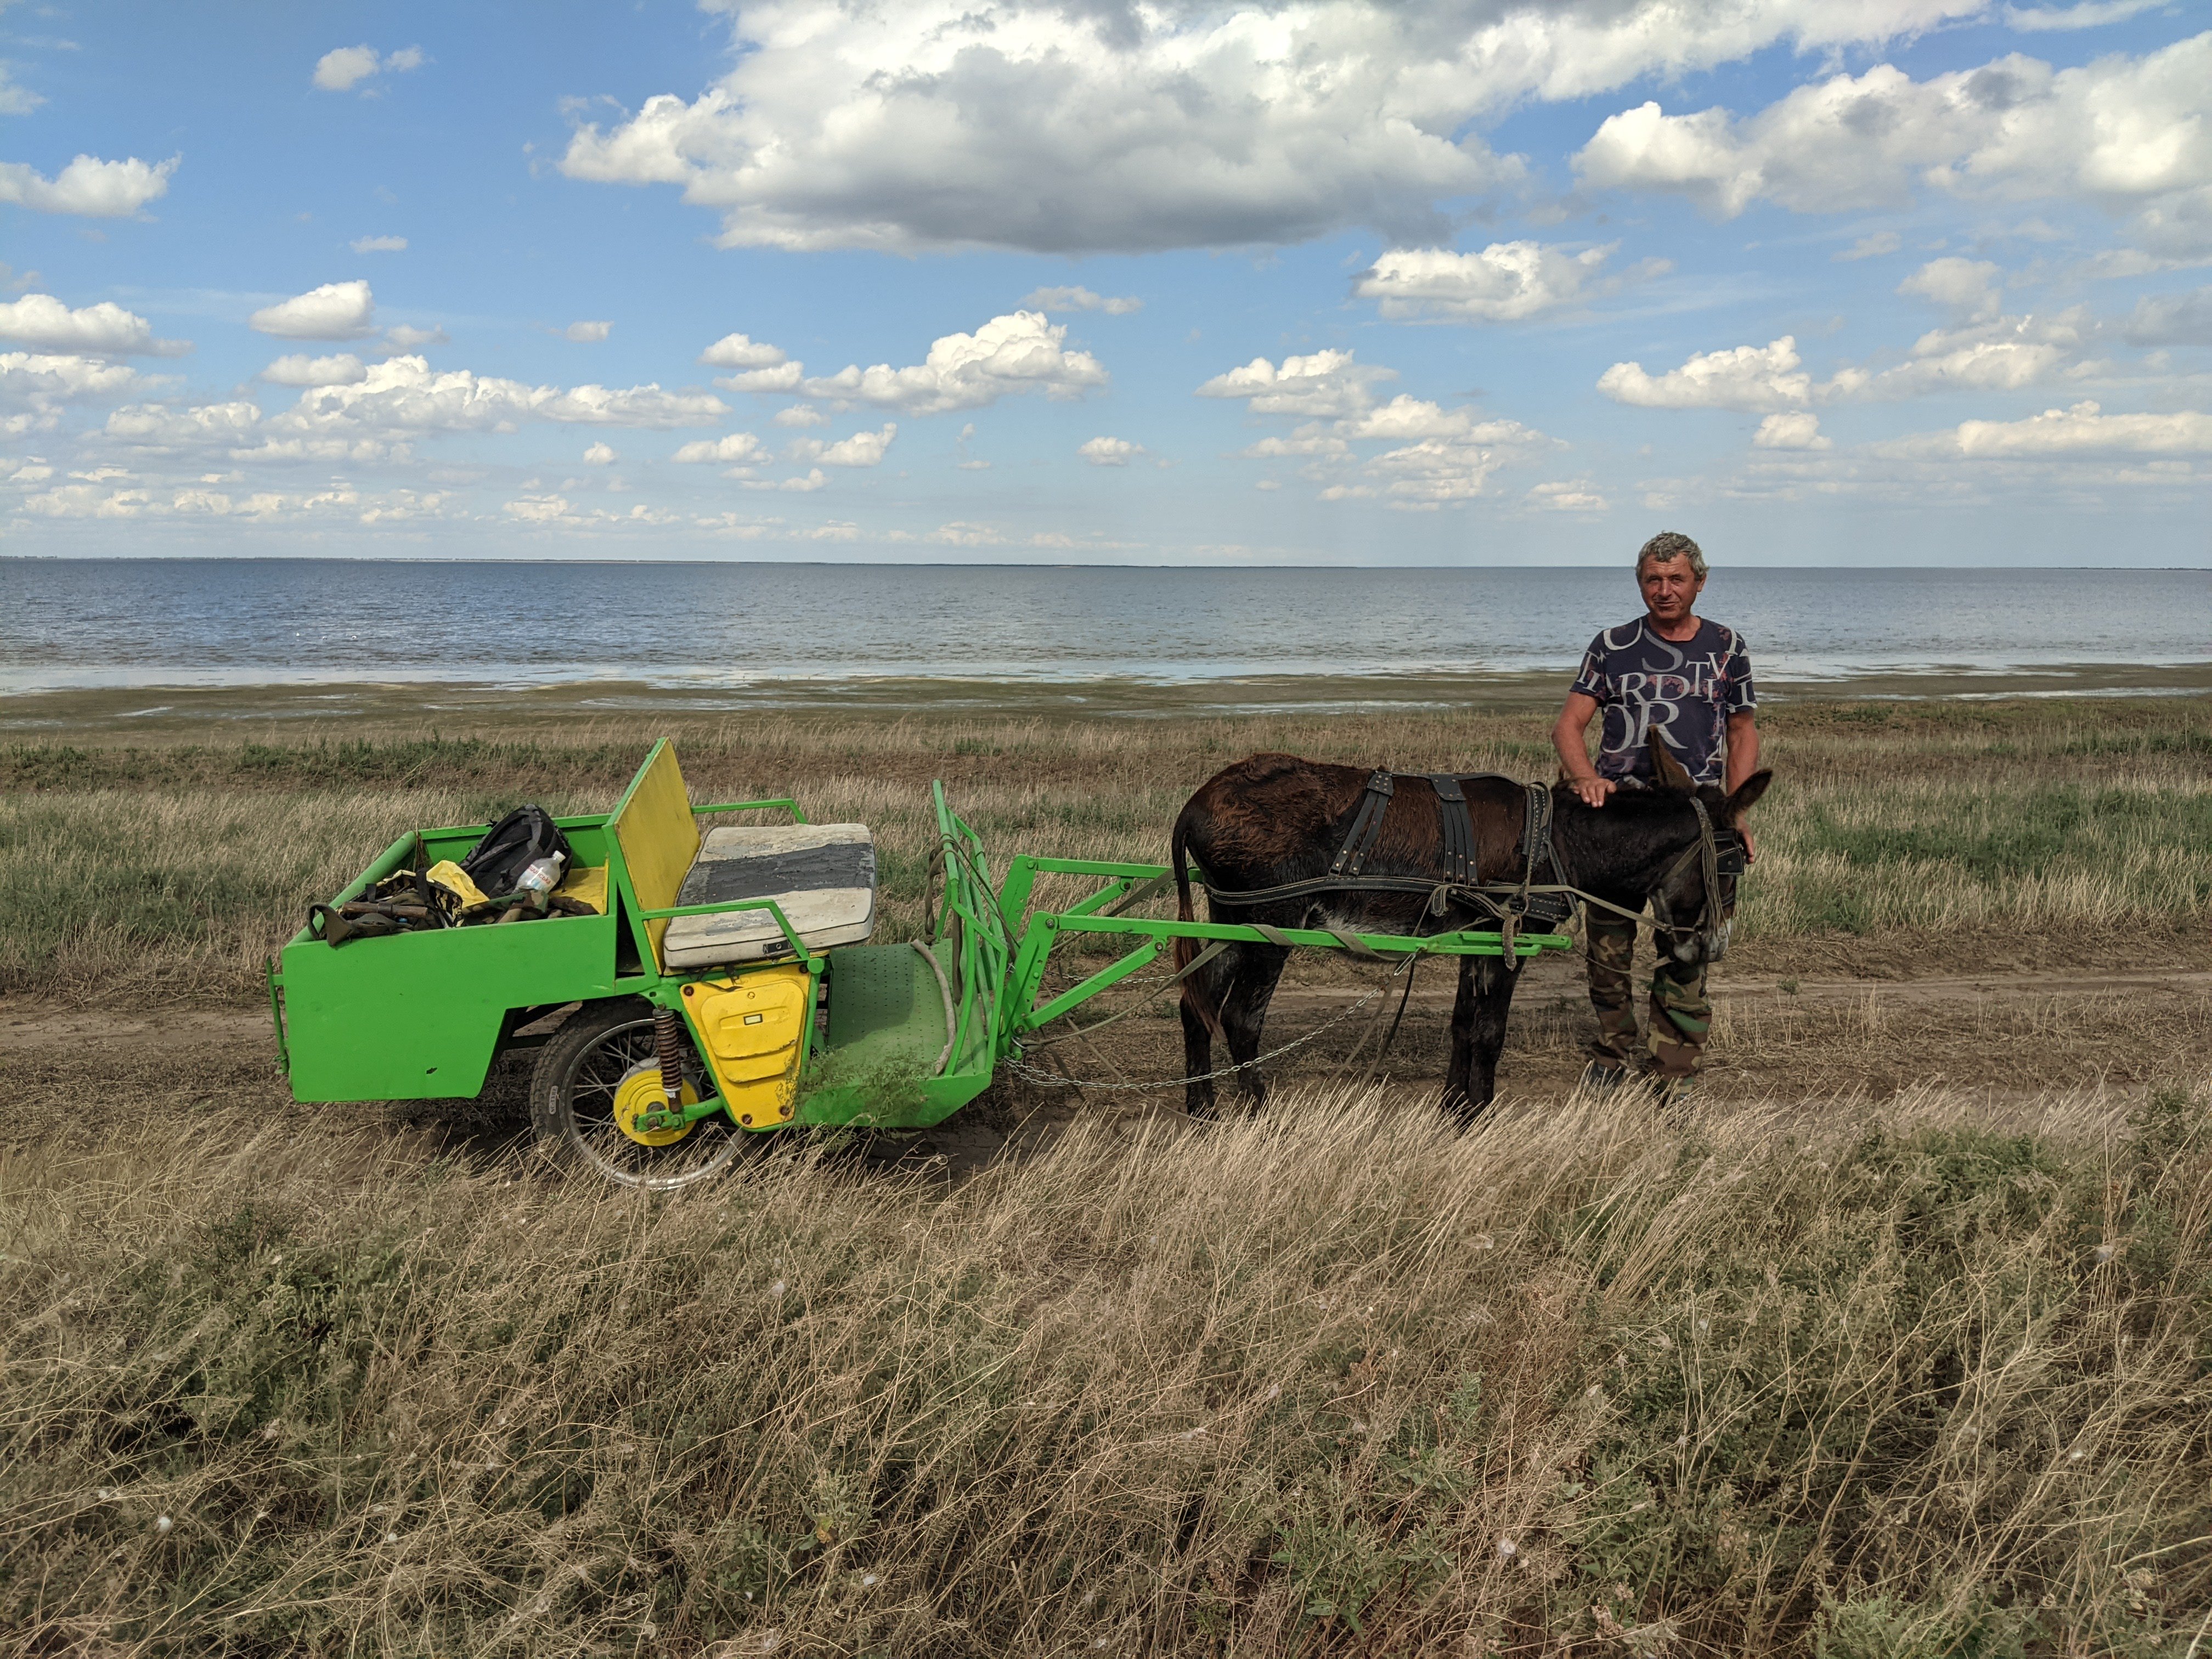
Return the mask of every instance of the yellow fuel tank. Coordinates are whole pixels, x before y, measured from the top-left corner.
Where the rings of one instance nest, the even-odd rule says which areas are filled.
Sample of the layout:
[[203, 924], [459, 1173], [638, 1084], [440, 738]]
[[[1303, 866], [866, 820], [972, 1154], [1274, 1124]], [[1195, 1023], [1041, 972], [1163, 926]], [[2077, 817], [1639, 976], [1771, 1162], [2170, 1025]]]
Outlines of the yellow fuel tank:
[[733, 1121], [747, 1129], [771, 1128], [788, 1121], [793, 1114], [805, 1024], [812, 1016], [812, 981], [804, 966], [788, 964], [756, 969], [724, 980], [692, 981], [684, 988], [686, 1007], [702, 1041], [708, 1062]]

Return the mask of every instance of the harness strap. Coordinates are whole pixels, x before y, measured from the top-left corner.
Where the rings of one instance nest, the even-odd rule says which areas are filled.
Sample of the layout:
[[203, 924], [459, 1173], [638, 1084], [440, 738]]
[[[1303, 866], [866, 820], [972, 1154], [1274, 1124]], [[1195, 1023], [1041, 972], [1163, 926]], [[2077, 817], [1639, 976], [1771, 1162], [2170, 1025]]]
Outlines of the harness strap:
[[1395, 790], [1394, 775], [1386, 769], [1377, 769], [1371, 774], [1344, 842], [1331, 866], [1331, 874], [1358, 876], [1381, 835], [1383, 819]]
[[1552, 838], [1553, 792], [1550, 786], [1539, 782], [1527, 783], [1527, 806], [1520, 854], [1524, 869], [1524, 888], [1534, 880], [1540, 860], [1547, 865], [1554, 863]]
[[[1363, 839], [1362, 862], [1378, 833], [1382, 813], [1368, 810], [1390, 795], [1389, 775], [1379, 771], [1373, 775], [1345, 845], [1328, 874], [1253, 890], [1229, 890], [1202, 879], [1201, 884], [1214, 904], [1249, 908], [1292, 898], [1350, 892], [1383, 892], [1427, 896], [1431, 913], [1441, 916], [1450, 902], [1464, 902], [1486, 909], [1516, 933], [1530, 922], [1552, 921], [1553, 908], [1564, 921], [1577, 902], [1606, 911], [1625, 921], [1657, 930], [1665, 925], [1641, 911], [1632, 911], [1589, 892], [1577, 884], [1553, 839], [1554, 799], [1550, 786], [1539, 782], [1525, 783], [1527, 806], [1519, 848], [1522, 873], [1518, 882], [1457, 881], [1430, 876], [1391, 876], [1337, 872]], [[1452, 819], [1444, 790], [1438, 788], [1439, 811], [1447, 825]], [[1273, 943], [1289, 944], [1263, 924], [1252, 924]], [[1705, 844], [1685, 850], [1683, 861], [1706, 854]], [[1557, 879], [1541, 883], [1534, 878], [1546, 869]], [[1445, 774], [1446, 781], [1457, 787], [1462, 779]], [[1437, 775], [1425, 775], [1433, 786], [1439, 781]]]
[[1457, 775], [1439, 774], [1426, 775], [1437, 796], [1446, 878], [1452, 884], [1467, 884], [1477, 880], [1477, 851], [1474, 833], [1466, 798]]

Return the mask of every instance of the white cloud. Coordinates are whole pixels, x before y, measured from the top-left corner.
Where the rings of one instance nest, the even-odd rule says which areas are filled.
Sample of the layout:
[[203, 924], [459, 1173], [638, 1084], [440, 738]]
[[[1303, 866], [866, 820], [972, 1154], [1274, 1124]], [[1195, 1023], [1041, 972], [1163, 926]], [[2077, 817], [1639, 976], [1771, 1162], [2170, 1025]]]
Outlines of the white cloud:
[[190, 450], [214, 447], [230, 447], [250, 441], [262, 418], [258, 407], [243, 400], [179, 409], [154, 404], [131, 405], [112, 411], [102, 429], [104, 437], [139, 448], [161, 451]]
[[[1613, 364], [1598, 380], [1598, 391], [1619, 402], [1653, 408], [1721, 408], [1752, 411], [1803, 409], [1818, 403], [1881, 400], [1961, 391], [2014, 391], [2067, 374], [2079, 374], [2078, 352], [2085, 339], [2085, 314], [2079, 308], [2047, 316], [1981, 316], [1961, 327], [1931, 330], [1916, 340], [1903, 361], [1881, 368], [1845, 364], [1827, 380], [1816, 383], [1802, 368], [1793, 337], [1785, 336], [1763, 347], [1748, 345], [1692, 356], [1681, 367], [1654, 377], [1634, 362]], [[1919, 288], [1964, 310], [1985, 311], [1985, 270], [1946, 270]], [[1966, 265], [1964, 261], [1938, 261], [1937, 264]]]
[[721, 3], [732, 33], [726, 72], [696, 100], [664, 93], [612, 126], [580, 125], [561, 165], [576, 179], [681, 186], [687, 200], [720, 213], [724, 245], [896, 249], [987, 246], [1054, 252], [1291, 242], [1368, 225], [1401, 245], [1437, 241], [1450, 228], [1437, 204], [1516, 185], [1524, 175], [1518, 158], [1494, 156], [1467, 128], [1528, 99], [1582, 99], [1650, 74], [1680, 76], [1789, 40], [1802, 52], [1881, 41], [1983, 9], [1984, 0], [1882, 0], [1848, 6], [1804, 0], [1685, 4], [1679, 0], [1563, 0], [1540, 6], [1395, 4], [1388, 0], [1287, 0], [1267, 6], [1054, 4], [1047, 0], [908, 0], [896, 6], [855, 6], [832, 0]]
[[1634, 280], [1659, 274], [1670, 267], [1663, 261], [1648, 261], [1631, 270], [1599, 281], [1597, 274], [1618, 243], [1571, 252], [1561, 246], [1521, 240], [1491, 244], [1479, 252], [1457, 253], [1443, 248], [1386, 251], [1374, 266], [1353, 279], [1353, 295], [1378, 301], [1382, 316], [1395, 319], [1432, 319], [1468, 322], [1516, 321], [1559, 307], [1604, 297]]
[[24, 115], [31, 112], [46, 101], [42, 95], [15, 82], [12, 78], [11, 65], [0, 62], [0, 114]]
[[64, 404], [100, 400], [142, 390], [149, 383], [136, 370], [119, 363], [73, 354], [0, 353], [0, 410], [13, 411], [0, 418], [0, 432], [16, 434], [52, 426]]
[[2067, 368], [2082, 341], [2077, 309], [2050, 317], [1996, 317], [1965, 328], [1930, 331], [1915, 342], [1906, 362], [1874, 373], [1856, 366], [1840, 369], [1830, 382], [1814, 389], [1817, 397], [1866, 399], [1912, 396], [1950, 391], [2007, 391], [2021, 389], [2056, 375]]
[[619, 458], [616, 451], [603, 441], [590, 445], [581, 456], [586, 464], [595, 465], [614, 465]]
[[2122, 325], [2123, 336], [2130, 345], [2148, 346], [2179, 344], [2212, 344], [2212, 286], [2189, 292], [2149, 296], [2141, 299]]
[[374, 331], [374, 301], [369, 283], [363, 279], [350, 282], [324, 284], [310, 291], [252, 313], [248, 325], [258, 331], [284, 337], [325, 340], [344, 340], [362, 337]]
[[1391, 441], [1464, 435], [1472, 427], [1474, 414], [1464, 408], [1447, 411], [1436, 403], [1401, 393], [1388, 403], [1336, 422], [1335, 430], [1346, 437], [1384, 439]]
[[1978, 319], [1994, 318], [2002, 310], [1999, 269], [1993, 262], [1972, 260], [1954, 256], [1931, 260], [1898, 284], [1898, 294], [1923, 296]]
[[380, 57], [375, 50], [364, 45], [335, 49], [323, 55], [317, 62], [312, 77], [313, 85], [322, 90], [343, 92], [380, 73], [407, 72], [420, 67], [426, 58], [419, 47], [410, 46]]
[[556, 494], [536, 496], [526, 496], [506, 502], [503, 509], [510, 515], [526, 523], [543, 524], [565, 518], [570, 514], [572, 504]]
[[1077, 453], [1090, 464], [1096, 466], [1126, 466], [1133, 459], [1147, 453], [1142, 446], [1121, 438], [1103, 435], [1091, 438], [1079, 446]]
[[829, 423], [831, 416], [809, 404], [800, 404], [788, 406], [777, 411], [772, 418], [775, 424], [787, 428], [808, 428]]
[[1754, 447], [1765, 449], [1804, 451], [1832, 448], [1832, 441], [1820, 434], [1818, 416], [1808, 411], [1792, 411], [1771, 414], [1763, 420], [1753, 440]]
[[1289, 437], [1268, 436], [1237, 453], [1239, 458], [1265, 459], [1297, 457], [1348, 458], [1352, 453], [1350, 446], [1343, 438], [1322, 430], [1317, 422]]
[[2139, 207], [2138, 234], [2173, 243], [2212, 240], [2212, 213], [2197, 197], [2212, 198], [2212, 31], [2136, 58], [2117, 54], [2065, 70], [2019, 54], [1918, 82], [1889, 64], [1802, 87], [1742, 121], [1719, 108], [1670, 117], [1654, 101], [1610, 117], [1574, 160], [1586, 185], [1684, 193], [1719, 217], [1732, 217], [1760, 199], [1805, 212], [1829, 212], [1905, 202], [1917, 185], [1971, 198], [2079, 197], [2114, 209]]
[[1524, 499], [1526, 505], [1535, 508], [1557, 511], [1594, 513], [1609, 511], [1610, 502], [1596, 490], [1589, 480], [1547, 482], [1531, 488]]
[[0, 304], [0, 337], [43, 350], [110, 356], [177, 356], [191, 349], [190, 342], [155, 339], [148, 320], [109, 301], [73, 310], [50, 295], [31, 294], [15, 301]]
[[379, 235], [357, 238], [350, 242], [349, 246], [357, 255], [375, 252], [398, 252], [406, 250], [409, 246], [408, 238], [394, 235]]
[[2105, 416], [2097, 402], [2083, 401], [2064, 410], [2051, 409], [2024, 421], [1966, 421], [1952, 432], [1928, 434], [1875, 447], [1876, 453], [1917, 458], [1937, 457], [1999, 460], [2114, 455], [2173, 456], [2212, 455], [2212, 414], [2193, 411]]
[[804, 365], [798, 361], [788, 361], [773, 367], [745, 370], [728, 375], [714, 377], [714, 385], [732, 392], [763, 393], [794, 393], [800, 390], [804, 379]]
[[1395, 370], [1356, 362], [1354, 351], [1331, 348], [1310, 355], [1286, 356], [1279, 368], [1263, 357], [1212, 378], [1196, 388], [1195, 396], [1248, 399], [1249, 410], [1255, 415], [1346, 416], [1359, 413], [1372, 404], [1370, 384], [1397, 378]]
[[748, 432], [730, 434], [718, 440], [695, 441], [681, 446], [672, 458], [679, 463], [742, 463], [756, 459], [763, 453], [763, 443], [757, 434]]
[[[1057, 400], [1075, 398], [1109, 383], [1109, 374], [1090, 353], [1065, 349], [1066, 326], [1051, 324], [1042, 313], [1018, 312], [994, 318], [972, 334], [951, 334], [933, 341], [922, 364], [902, 368], [850, 366], [831, 376], [805, 379], [799, 387], [808, 398], [895, 408], [918, 416], [988, 406], [1002, 397], [1036, 391]], [[758, 374], [775, 375], [799, 367], [789, 363]], [[720, 385], [755, 378], [742, 375]], [[743, 389], [775, 389], [763, 385]]]
[[1861, 237], [1849, 248], [1832, 256], [1832, 262], [1849, 262], [1884, 256], [1896, 252], [1902, 246], [1902, 237], [1895, 231], [1881, 231]]
[[888, 422], [878, 431], [860, 431], [833, 443], [812, 438], [795, 441], [788, 452], [793, 459], [826, 465], [856, 468], [873, 467], [880, 463], [897, 433], [896, 424]]
[[377, 72], [380, 61], [379, 53], [367, 45], [331, 50], [317, 61], [313, 75], [313, 84], [324, 90], [343, 91]]
[[367, 377], [368, 371], [361, 359], [349, 353], [313, 358], [306, 354], [291, 354], [276, 359], [262, 371], [259, 378], [272, 384], [296, 387], [307, 387], [359, 383]]
[[787, 362], [787, 355], [779, 348], [763, 342], [756, 342], [740, 331], [726, 335], [707, 348], [696, 361], [702, 365], [738, 369], [757, 369], [773, 368]]
[[763, 393], [793, 393], [798, 392], [804, 377], [804, 365], [789, 358], [781, 349], [764, 342], [756, 342], [740, 331], [725, 336], [707, 348], [696, 360], [703, 365], [732, 368], [739, 372], [715, 378], [715, 385], [732, 392]]
[[2085, 0], [2071, 6], [2022, 8], [2007, 4], [2002, 9], [2006, 24], [2014, 29], [2027, 33], [2076, 30], [2119, 22], [2166, 3], [2167, 0]]
[[655, 383], [622, 390], [589, 384], [566, 390], [458, 371], [434, 372], [420, 356], [398, 356], [369, 367], [361, 382], [309, 388], [291, 410], [272, 421], [271, 428], [289, 436], [343, 438], [355, 432], [511, 430], [527, 421], [665, 428], [713, 424], [728, 412], [720, 399], [708, 394], [665, 392]]
[[406, 325], [399, 325], [388, 329], [378, 349], [387, 356], [417, 351], [423, 347], [450, 344], [450, 339], [442, 327], [425, 329]]
[[1802, 371], [1794, 337], [1785, 336], [1764, 347], [1746, 345], [1730, 349], [1693, 355], [1680, 368], [1653, 377], [1636, 362], [1616, 362], [1598, 379], [1597, 390], [1617, 401], [1650, 408], [1723, 408], [1753, 410], [1804, 404], [1812, 397], [1811, 376]]
[[1099, 311], [1109, 315], [1131, 314], [1143, 308], [1143, 300], [1133, 296], [1104, 297], [1083, 286], [1066, 287], [1039, 287], [1020, 301], [1021, 307], [1045, 312]]
[[[1554, 443], [1545, 434], [1512, 420], [1484, 419], [1472, 408], [1445, 409], [1433, 402], [1402, 394], [1374, 407], [1362, 382], [1352, 381], [1353, 402], [1295, 391], [1291, 398], [1308, 407], [1274, 412], [1341, 412], [1338, 419], [1303, 423], [1287, 437], [1267, 437], [1239, 453], [1251, 459], [1301, 459], [1303, 477], [1324, 486], [1318, 497], [1328, 501], [1380, 497], [1395, 509], [1424, 511], [1468, 501], [1490, 493], [1490, 479], [1496, 471]], [[1353, 444], [1378, 440], [1398, 446], [1362, 460]]]
[[573, 343], [597, 343], [605, 341], [609, 337], [613, 324], [609, 321], [577, 321], [570, 324], [562, 331], [563, 337]]
[[137, 213], [147, 203], [163, 195], [180, 158], [150, 165], [134, 158], [109, 162], [80, 153], [51, 181], [26, 164], [0, 161], [0, 204], [10, 204], [41, 212], [99, 217], [124, 217]]
[[[1549, 443], [1543, 434], [1513, 422], [1492, 422], [1457, 438], [1431, 438], [1382, 453], [1365, 464], [1364, 473], [1385, 481], [1382, 491], [1399, 507], [1424, 510], [1469, 501], [1487, 494], [1490, 477], [1528, 448]], [[1324, 500], [1370, 492], [1347, 485], [1340, 496], [1324, 490]]]

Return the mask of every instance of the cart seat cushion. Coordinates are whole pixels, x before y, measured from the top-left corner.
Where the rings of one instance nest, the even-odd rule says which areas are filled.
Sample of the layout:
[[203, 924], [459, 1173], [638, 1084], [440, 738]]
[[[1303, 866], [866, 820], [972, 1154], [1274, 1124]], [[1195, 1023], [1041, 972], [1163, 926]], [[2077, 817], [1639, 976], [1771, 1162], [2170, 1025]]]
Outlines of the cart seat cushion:
[[[875, 920], [876, 864], [871, 831], [860, 823], [721, 828], [708, 833], [675, 902], [681, 906], [763, 899], [774, 900], [810, 951], [861, 942], [871, 937]], [[789, 952], [788, 945], [771, 912], [752, 910], [673, 919], [662, 941], [663, 961], [671, 971], [745, 962]]]

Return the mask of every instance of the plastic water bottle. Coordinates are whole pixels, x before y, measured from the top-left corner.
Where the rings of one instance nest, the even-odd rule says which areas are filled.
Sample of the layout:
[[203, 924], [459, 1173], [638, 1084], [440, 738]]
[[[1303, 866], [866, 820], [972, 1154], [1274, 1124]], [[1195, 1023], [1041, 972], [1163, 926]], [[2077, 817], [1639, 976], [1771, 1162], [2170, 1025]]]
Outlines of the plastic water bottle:
[[541, 917], [550, 912], [550, 895], [562, 879], [564, 855], [556, 852], [533, 861], [519, 877], [514, 890], [515, 900], [497, 918], [502, 924], [528, 916]]
[[550, 893], [561, 883], [564, 855], [558, 851], [537, 860], [526, 868], [517, 880], [516, 891], [532, 893], [541, 904], [544, 896]]

